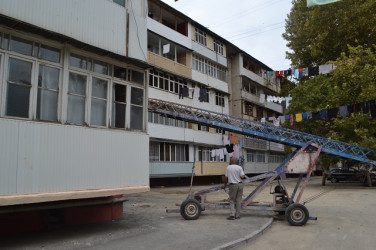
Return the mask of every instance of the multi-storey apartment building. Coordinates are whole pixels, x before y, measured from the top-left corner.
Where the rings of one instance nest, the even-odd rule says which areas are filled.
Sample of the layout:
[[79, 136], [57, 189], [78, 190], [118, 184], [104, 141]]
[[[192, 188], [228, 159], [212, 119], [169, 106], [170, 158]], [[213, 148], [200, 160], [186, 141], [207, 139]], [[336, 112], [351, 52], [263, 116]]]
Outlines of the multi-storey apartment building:
[[[147, 61], [147, 34], [146, 23], [147, 1], [105, 0], [52, 0], [20, 1], [3, 0], [0, 9], [0, 204], [2, 211], [9, 206], [52, 202], [57, 210], [63, 201], [76, 200], [76, 205], [85, 206], [88, 198], [96, 198], [95, 204], [109, 203], [108, 197], [149, 190], [149, 162], [147, 158], [149, 146], [149, 137], [147, 133]], [[53, 213], [58, 217], [55, 221], [71, 224], [85, 219], [90, 213], [66, 208]], [[110, 219], [122, 216], [122, 203], [118, 203], [109, 214], [101, 212], [87, 221]], [[17, 220], [21, 215], [7, 215], [7, 221]], [[39, 227], [38, 221], [30, 220], [31, 226]], [[23, 224], [18, 230], [27, 230], [28, 226]], [[78, 220], [73, 211], [81, 213]], [[43, 218], [42, 214], [31, 218]]]
[[[281, 104], [271, 102], [267, 102], [267, 98], [260, 98], [260, 96], [276, 96], [280, 89], [279, 79], [266, 73], [273, 70], [271, 68], [244, 52], [241, 51], [233, 56], [232, 65], [231, 86], [231, 100], [230, 104], [233, 116], [259, 121], [264, 117], [267, 122], [271, 122], [266, 118], [276, 118], [283, 114], [283, 108]], [[259, 173], [269, 171], [274, 169], [284, 160], [284, 146], [281, 144], [242, 136], [243, 144], [244, 170], [248, 173]]]
[[[270, 79], [265, 72], [271, 69], [218, 35], [159, 0], [149, 0], [148, 19], [148, 61], [152, 68], [149, 73], [149, 84], [148, 97], [182, 104], [249, 119], [282, 115], [282, 106], [270, 103], [260, 103], [259, 93], [276, 95], [279, 90], [279, 79]], [[245, 138], [222, 131], [207, 127], [175, 120], [155, 114], [149, 112], [148, 122], [148, 129], [150, 136], [150, 178], [165, 177], [177, 177], [190, 176], [194, 165], [194, 174], [198, 176], [223, 175], [229, 160], [228, 156], [220, 157], [211, 155], [213, 149], [219, 149], [231, 143], [237, 143], [242, 140], [243, 147], [240, 151], [245, 160], [245, 169], [247, 173], [266, 172], [282, 160], [283, 146], [250, 138]], [[180, 99], [179, 90], [185, 87], [195, 91], [187, 98]], [[199, 100], [196, 95], [198, 91], [205, 91], [206, 98]], [[252, 113], [245, 112], [246, 108], [250, 109], [252, 104]]]
[[[147, 22], [148, 26], [148, 61], [152, 68], [149, 73], [149, 84], [148, 97], [182, 104], [210, 110], [226, 114], [230, 111], [228, 103], [229, 97], [228, 79], [229, 71], [226, 49], [226, 41], [162, 2], [150, 0], [149, 5]], [[199, 176], [206, 175], [222, 175], [227, 164], [227, 157], [211, 157], [210, 153], [214, 149], [220, 148], [229, 143], [228, 138], [222, 135], [222, 131], [207, 127], [175, 120], [155, 114], [149, 113], [148, 122], [148, 129], [150, 136], [150, 171], [151, 177], [162, 177], [191, 176], [192, 169], [195, 165], [195, 175]], [[188, 96], [181, 96], [184, 89], [188, 92]]]

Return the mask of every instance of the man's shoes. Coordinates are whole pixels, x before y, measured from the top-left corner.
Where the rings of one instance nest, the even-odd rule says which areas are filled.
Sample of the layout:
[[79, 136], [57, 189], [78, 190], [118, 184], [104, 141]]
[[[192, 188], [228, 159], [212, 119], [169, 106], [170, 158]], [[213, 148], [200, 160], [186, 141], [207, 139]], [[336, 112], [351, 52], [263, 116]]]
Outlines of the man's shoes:
[[235, 219], [240, 219], [240, 216], [236, 216]]
[[229, 220], [235, 220], [235, 217], [234, 216], [230, 216], [226, 219]]

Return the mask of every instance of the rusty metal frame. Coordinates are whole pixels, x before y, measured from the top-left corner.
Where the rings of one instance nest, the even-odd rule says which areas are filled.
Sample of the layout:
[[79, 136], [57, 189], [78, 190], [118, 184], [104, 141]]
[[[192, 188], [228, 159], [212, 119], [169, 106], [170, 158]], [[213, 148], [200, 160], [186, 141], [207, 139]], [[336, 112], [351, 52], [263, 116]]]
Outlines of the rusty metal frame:
[[[313, 169], [319, 157], [322, 148], [316, 144], [310, 142], [305, 144], [302, 148], [296, 150], [280, 165], [273, 171], [249, 178], [247, 178], [242, 182], [247, 183], [251, 183], [256, 181], [263, 180], [242, 202], [242, 209], [275, 211], [286, 211], [288, 205], [295, 203], [299, 203], [311, 175]], [[188, 199], [196, 199], [201, 205], [202, 210], [209, 209], [217, 209], [228, 208], [230, 207], [229, 202], [208, 202], [206, 198], [207, 194], [221, 190], [222, 186], [220, 185], [198, 191], [189, 194]], [[258, 194], [260, 193], [275, 180], [277, 180], [279, 185], [281, 185], [285, 191], [283, 194], [277, 193], [273, 193], [273, 200], [271, 204], [265, 205], [257, 205], [260, 203], [254, 201]], [[283, 181], [285, 174], [300, 174], [291, 196], [290, 197]], [[311, 154], [309, 163], [307, 166], [303, 166], [298, 172], [289, 169], [290, 165], [291, 164], [305, 154]], [[289, 201], [282, 205], [284, 206], [277, 206], [276, 201], [278, 197], [283, 197]], [[297, 198], [295, 200], [294, 198], [298, 192]], [[314, 217], [310, 217], [310, 219], [317, 219]], [[300, 186], [302, 182], [304, 183]]]

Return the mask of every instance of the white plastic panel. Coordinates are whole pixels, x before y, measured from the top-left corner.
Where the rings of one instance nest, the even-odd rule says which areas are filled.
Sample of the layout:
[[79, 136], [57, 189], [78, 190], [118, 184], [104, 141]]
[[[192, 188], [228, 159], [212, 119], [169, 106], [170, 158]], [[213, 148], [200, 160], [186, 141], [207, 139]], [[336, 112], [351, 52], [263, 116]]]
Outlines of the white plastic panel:
[[[126, 9], [112, 1], [100, 0], [34, 0], [2, 0], [1, 3], [0, 13], [7, 16], [17, 19], [54, 32], [59, 33], [91, 45], [122, 55], [126, 54]], [[140, 4], [143, 1], [134, 1], [133, 5]]]
[[149, 185], [149, 164], [148, 160], [149, 150], [149, 138], [145, 133], [127, 132], [123, 130], [96, 129], [83, 127], [5, 119], [0, 119], [0, 155], [1, 159], [0, 172], [0, 195], [35, 193], [94, 189]]

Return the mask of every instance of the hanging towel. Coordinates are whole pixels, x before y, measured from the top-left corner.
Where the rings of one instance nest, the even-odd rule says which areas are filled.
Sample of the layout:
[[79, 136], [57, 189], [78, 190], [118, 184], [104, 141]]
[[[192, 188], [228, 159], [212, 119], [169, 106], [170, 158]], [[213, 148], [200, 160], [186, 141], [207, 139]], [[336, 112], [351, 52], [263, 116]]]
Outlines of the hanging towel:
[[299, 79], [299, 69], [295, 69], [294, 73], [294, 77], [298, 79]]
[[371, 117], [374, 118], [376, 117], [376, 101], [374, 100], [370, 100], [369, 102]]
[[319, 120], [321, 118], [320, 111], [316, 111], [318, 112], [312, 112], [312, 119], [315, 120]]
[[330, 119], [337, 118], [337, 116], [339, 108], [337, 107], [335, 108], [328, 109], [328, 118]]
[[195, 88], [194, 90], [194, 94], [193, 99], [195, 100], [199, 100], [200, 98], [200, 88]]
[[214, 148], [211, 152], [211, 156], [213, 159], [216, 155], [216, 151]]
[[312, 119], [312, 112], [307, 112], [307, 119]]
[[347, 106], [346, 105], [342, 105], [344, 106], [339, 107], [339, 115], [340, 117], [344, 117], [348, 116], [349, 113], [348, 112]]
[[289, 106], [289, 103], [292, 99], [292, 97], [287, 97], [285, 98], [286, 102], [286, 110]]
[[302, 113], [299, 113], [295, 115], [296, 117], [296, 122], [301, 122], [302, 120]]
[[319, 67], [309, 67], [308, 70], [308, 76], [315, 76], [319, 74]]
[[293, 126], [294, 122], [294, 118], [292, 114], [290, 114], [290, 125]]
[[370, 113], [369, 112], [369, 103], [370, 102], [366, 101], [362, 103], [362, 110], [364, 114]]
[[219, 156], [220, 160], [223, 160], [224, 158], [224, 154], [223, 149], [219, 149]]
[[354, 109], [355, 112], [361, 112], [361, 111], [363, 104], [364, 103], [357, 103], [355, 104], [354, 105], [355, 108]]
[[194, 93], [195, 89], [193, 88], [188, 88], [189, 93], [189, 97], [193, 98], [194, 97]]
[[302, 118], [303, 120], [307, 119], [307, 113], [305, 112], [302, 113]]
[[333, 66], [332, 68], [332, 64], [327, 64], [323, 65], [320, 65], [319, 68], [319, 74], [329, 74], [330, 70], [332, 70]]
[[280, 125], [280, 120], [278, 119], [274, 119], [273, 121], [273, 125], [277, 127], [281, 126]]
[[308, 68], [303, 68], [302, 72], [303, 76], [303, 77], [307, 77], [308, 75], [308, 71], [309, 73]]
[[214, 150], [216, 151], [216, 156], [220, 156], [220, 151], [222, 150], [219, 149]]
[[261, 118], [261, 123], [265, 123], [266, 121], [266, 119], [265, 118]]
[[185, 86], [184, 86], [182, 91], [183, 93], [183, 97], [189, 97], [189, 89]]
[[321, 115], [321, 119], [326, 119], [327, 117], [327, 109], [323, 109], [325, 110], [321, 110], [320, 115]]
[[286, 123], [285, 122], [285, 116], [279, 116], [280, 122], [282, 124]]
[[354, 109], [353, 104], [348, 104], [347, 106], [346, 104], [348, 112], [349, 114], [354, 113]]
[[232, 134], [231, 143], [236, 144], [237, 142], [237, 134]]
[[228, 154], [226, 146], [225, 148], [222, 148], [223, 154], [226, 155]]
[[228, 154], [232, 153], [233, 151], [233, 144], [228, 144], [227, 146], [226, 144], [226, 149]]
[[229, 131], [228, 136], [228, 141], [230, 141], [231, 137], [231, 133]]

